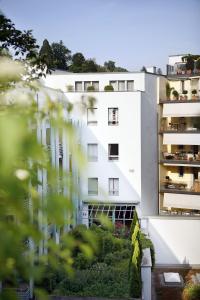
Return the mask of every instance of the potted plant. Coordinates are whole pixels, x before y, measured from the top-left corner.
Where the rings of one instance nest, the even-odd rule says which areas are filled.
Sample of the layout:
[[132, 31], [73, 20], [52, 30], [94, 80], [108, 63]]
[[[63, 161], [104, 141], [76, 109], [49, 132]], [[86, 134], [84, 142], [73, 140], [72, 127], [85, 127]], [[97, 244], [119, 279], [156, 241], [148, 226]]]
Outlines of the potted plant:
[[114, 91], [114, 89], [112, 85], [107, 85], [104, 87], [104, 91], [108, 92], [113, 91]]
[[73, 92], [73, 85], [67, 85], [67, 91], [69, 92]]
[[189, 75], [193, 72], [194, 68], [194, 60], [192, 56], [190, 55], [187, 56], [187, 61], [185, 66], [187, 71], [188, 76]]
[[187, 90], [183, 90], [184, 100], [187, 100], [188, 98], [187, 93], [188, 95], [188, 91]]
[[91, 92], [95, 91], [95, 87], [92, 85], [91, 85], [87, 87], [87, 92]]
[[197, 91], [198, 90], [194, 89], [192, 91], [192, 99], [195, 100], [197, 99]]
[[199, 74], [200, 72], [200, 57], [196, 60], [196, 64], [194, 65], [196, 65], [196, 69]]
[[179, 94], [176, 90], [173, 90], [172, 95], [173, 93], [173, 100], [178, 100]]
[[174, 88], [172, 86], [171, 88], [169, 82], [167, 82], [166, 85], [166, 96], [167, 100], [170, 100], [171, 92]]

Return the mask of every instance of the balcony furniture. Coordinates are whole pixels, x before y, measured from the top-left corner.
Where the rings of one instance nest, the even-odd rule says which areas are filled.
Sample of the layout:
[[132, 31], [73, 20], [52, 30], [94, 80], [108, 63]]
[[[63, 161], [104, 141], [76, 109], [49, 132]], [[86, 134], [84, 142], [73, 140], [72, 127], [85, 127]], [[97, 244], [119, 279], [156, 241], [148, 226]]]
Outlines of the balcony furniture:
[[194, 180], [194, 183], [192, 188], [194, 191], [195, 192], [200, 192], [200, 180]]
[[185, 190], [187, 186], [187, 183], [181, 182], [176, 182], [169, 179], [170, 180], [166, 179], [168, 180], [164, 180], [163, 183], [165, 188], [168, 189], [174, 189], [181, 190]]

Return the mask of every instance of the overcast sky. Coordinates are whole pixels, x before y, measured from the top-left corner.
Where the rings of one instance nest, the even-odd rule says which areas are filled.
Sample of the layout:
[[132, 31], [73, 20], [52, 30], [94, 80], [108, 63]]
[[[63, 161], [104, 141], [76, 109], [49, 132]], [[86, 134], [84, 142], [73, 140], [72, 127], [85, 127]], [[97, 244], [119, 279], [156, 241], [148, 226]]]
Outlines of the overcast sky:
[[19, 29], [32, 29], [34, 37], [37, 39], [39, 46], [46, 37], [51, 42], [55, 42], [62, 39], [65, 45], [73, 52], [82, 52], [86, 58], [95, 58], [98, 64], [102, 64], [107, 60], [114, 60], [117, 65], [124, 67], [131, 71], [140, 69], [143, 65], [149, 66], [155, 65], [161, 67], [165, 72], [165, 66], [169, 55], [187, 53], [200, 54], [200, 43], [199, 39], [200, 19], [200, 0], [56, 0], [0, 0], [0, 7], [4, 14], [14, 22]]

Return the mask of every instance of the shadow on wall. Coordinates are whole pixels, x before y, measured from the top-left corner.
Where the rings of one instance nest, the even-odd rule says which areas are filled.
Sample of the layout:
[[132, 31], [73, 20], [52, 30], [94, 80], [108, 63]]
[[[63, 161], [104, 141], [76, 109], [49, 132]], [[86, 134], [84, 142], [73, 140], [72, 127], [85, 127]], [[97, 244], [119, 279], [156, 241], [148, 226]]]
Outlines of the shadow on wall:
[[[159, 232], [151, 222], [148, 222], [148, 229], [150, 237], [154, 245], [155, 249], [155, 254], [156, 264], [175, 264], [173, 265], [180, 264], [188, 264], [189, 262], [185, 257], [184, 261], [181, 262], [178, 257], [174, 252], [169, 246], [167, 243], [167, 241], [161, 236]], [[172, 229], [169, 233], [173, 235], [173, 231]]]
[[[108, 161], [108, 143], [118, 143], [119, 141], [114, 138], [108, 141], [106, 146], [104, 147], [101, 142], [94, 133], [88, 126], [83, 123], [82, 126], [83, 133], [87, 133], [87, 142], [94, 143], [98, 144], [98, 162], [88, 162], [87, 171], [83, 174], [82, 191], [82, 200], [86, 202], [94, 201], [111, 203], [127, 203], [136, 204], [140, 203], [141, 197], [138, 192], [133, 186], [135, 182], [134, 178], [139, 176], [136, 172], [130, 173], [130, 167], [125, 161], [124, 166], [122, 159], [123, 159], [120, 155], [121, 143], [119, 146], [119, 161]], [[97, 196], [93, 197], [87, 195], [87, 188], [88, 190], [87, 181], [87, 177], [98, 177], [99, 179], [98, 183], [99, 187], [99, 192]], [[109, 189], [108, 178], [119, 178], [119, 196], [110, 196], [108, 190]], [[81, 133], [82, 139], [82, 143], [84, 146], [85, 153], [87, 156], [87, 145], [84, 141], [85, 137]], [[124, 167], [123, 170], [119, 167], [120, 166]], [[97, 166], [94, 164], [98, 164]]]

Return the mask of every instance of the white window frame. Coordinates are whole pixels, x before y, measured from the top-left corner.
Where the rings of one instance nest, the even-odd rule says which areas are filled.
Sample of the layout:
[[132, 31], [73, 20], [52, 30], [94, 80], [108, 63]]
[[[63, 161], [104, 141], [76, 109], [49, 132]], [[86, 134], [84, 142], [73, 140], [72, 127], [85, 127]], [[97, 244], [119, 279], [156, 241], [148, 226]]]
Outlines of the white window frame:
[[[87, 108], [87, 125], [96, 125], [98, 124], [97, 117], [97, 112], [98, 112], [97, 108]], [[90, 121], [90, 119], [93, 114], [94, 117], [92, 121], [92, 118]]]
[[[75, 90], [77, 92], [82, 92], [83, 90], [83, 86], [82, 81], [75, 81]], [[80, 90], [76, 88], [78, 87], [76, 86], [77, 84], [81, 84], [81, 89]]]
[[108, 182], [109, 194], [111, 196], [118, 196], [119, 194], [119, 178], [108, 178]]
[[[98, 195], [98, 178], [96, 177], [91, 177], [89, 178], [88, 179], [88, 195], [91, 195], [89, 196], [94, 195]], [[96, 189], [90, 189], [90, 185], [93, 185], [94, 183], [95, 181], [96, 183]], [[90, 181], [93, 181], [93, 184], [92, 182]]]
[[[119, 144], [115, 143], [111, 143], [113, 144], [108, 144], [108, 160], [111, 161], [115, 160], [119, 160]], [[118, 154], [113, 154], [115, 155], [110, 154], [110, 151], [112, 146], [110, 145], [118, 145]]]
[[[109, 107], [108, 110], [108, 125], [111, 126], [115, 126], [119, 125], [119, 120], [118, 122], [119, 116], [119, 111], [118, 107]], [[113, 118], [114, 114], [112, 111], [112, 110], [116, 110], [116, 114], [115, 118]], [[111, 120], [110, 118], [111, 114], [112, 115], [111, 119], [112, 118]]]
[[[134, 80], [127, 80], [127, 91], [134, 91]], [[131, 83], [132, 83], [132, 89], [128, 88], [128, 84]]]
[[[87, 146], [87, 153], [88, 161], [90, 162], [94, 162], [98, 161], [98, 144], [96, 143], [88, 143]], [[91, 153], [94, 152], [94, 153], [92, 156]], [[94, 147], [93, 148], [93, 149], [90, 148]]]

